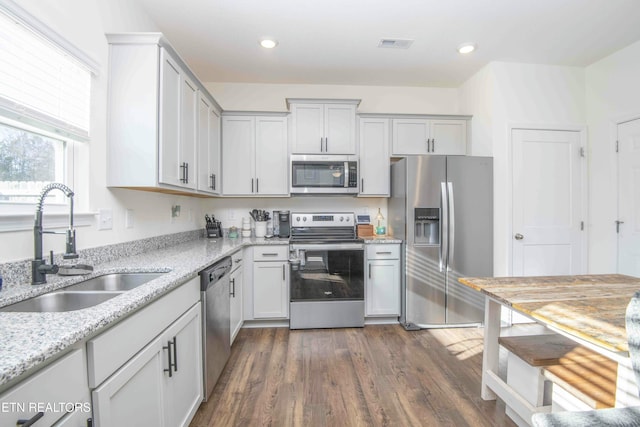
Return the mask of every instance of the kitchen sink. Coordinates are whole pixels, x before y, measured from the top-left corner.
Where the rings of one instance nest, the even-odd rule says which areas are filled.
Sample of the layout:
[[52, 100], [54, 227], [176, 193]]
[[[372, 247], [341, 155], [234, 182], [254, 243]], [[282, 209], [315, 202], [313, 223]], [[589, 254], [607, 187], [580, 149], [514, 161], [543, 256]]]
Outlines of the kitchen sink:
[[28, 299], [15, 304], [0, 308], [0, 312], [64, 312], [83, 309], [91, 307], [106, 301], [123, 293], [124, 292], [107, 292], [103, 291], [91, 292], [79, 292], [60, 291], [56, 292], [52, 292]]
[[65, 288], [65, 291], [91, 292], [96, 291], [117, 291], [115, 292], [128, 291], [159, 277], [165, 273], [114, 273], [95, 277]]

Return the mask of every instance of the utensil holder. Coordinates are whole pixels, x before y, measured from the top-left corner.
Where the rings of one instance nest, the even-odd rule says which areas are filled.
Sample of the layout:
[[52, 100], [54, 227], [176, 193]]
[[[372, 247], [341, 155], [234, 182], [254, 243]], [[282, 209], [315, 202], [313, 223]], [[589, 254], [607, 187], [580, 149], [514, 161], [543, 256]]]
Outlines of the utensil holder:
[[267, 225], [267, 221], [255, 221], [255, 237], [264, 237], [266, 234]]

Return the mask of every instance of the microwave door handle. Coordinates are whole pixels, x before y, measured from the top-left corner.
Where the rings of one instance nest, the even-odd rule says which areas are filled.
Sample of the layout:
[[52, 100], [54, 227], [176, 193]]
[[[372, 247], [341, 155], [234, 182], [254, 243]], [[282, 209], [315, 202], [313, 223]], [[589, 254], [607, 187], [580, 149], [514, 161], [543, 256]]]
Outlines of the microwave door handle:
[[346, 161], [344, 163], [344, 185], [343, 185], [345, 188], [349, 186], [349, 163], [350, 162]]

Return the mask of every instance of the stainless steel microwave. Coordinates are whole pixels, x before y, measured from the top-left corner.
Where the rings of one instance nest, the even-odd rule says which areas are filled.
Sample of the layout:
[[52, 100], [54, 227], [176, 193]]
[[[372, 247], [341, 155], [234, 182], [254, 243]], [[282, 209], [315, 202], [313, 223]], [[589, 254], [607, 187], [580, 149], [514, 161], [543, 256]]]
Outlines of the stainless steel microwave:
[[293, 194], [358, 194], [358, 160], [357, 156], [336, 155], [291, 155], [291, 185], [290, 192]]

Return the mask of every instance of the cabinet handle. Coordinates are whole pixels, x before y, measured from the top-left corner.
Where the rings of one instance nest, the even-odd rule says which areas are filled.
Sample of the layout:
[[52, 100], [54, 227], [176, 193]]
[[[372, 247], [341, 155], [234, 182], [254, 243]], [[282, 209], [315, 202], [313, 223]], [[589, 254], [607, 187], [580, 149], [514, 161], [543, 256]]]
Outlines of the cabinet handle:
[[212, 174], [210, 176], [210, 188], [214, 190], [215, 190], [215, 176], [216, 175]]
[[230, 284], [232, 285], [232, 290], [230, 294], [231, 297], [235, 298], [235, 278], [230, 280]]
[[389, 251], [385, 251], [383, 252], [376, 252], [376, 254], [381, 254], [379, 255], [385, 254], [389, 255], [393, 252]]
[[364, 181], [362, 177], [361, 180], [361, 190], [359, 191], [364, 192]]
[[427, 152], [430, 152], [430, 139], [428, 138], [427, 140], [426, 138]]
[[259, 178], [256, 178], [256, 193], [259, 193]]
[[276, 256], [279, 254], [275, 253], [263, 253], [260, 255], [265, 256]]
[[185, 172], [185, 183], [188, 183], [189, 181], [188, 176], [189, 178], [189, 166], [187, 162], [185, 162], [185, 167], [186, 165]]
[[163, 371], [169, 373], [169, 377], [172, 377], [172, 372], [173, 374], [172, 367], [173, 367], [171, 349], [173, 343], [169, 340], [168, 342], [167, 340], [167, 346], [163, 346], [163, 350], [168, 350], [168, 369], [165, 368]]
[[174, 361], [173, 366], [174, 372], [178, 372], [177, 351], [177, 339], [175, 335], [173, 338], [173, 343]]
[[15, 422], [17, 426], [26, 427], [34, 425], [36, 422], [44, 416], [44, 412], [39, 412], [31, 418], [27, 420], [28, 419], [19, 419]]
[[285, 264], [283, 264], [282, 267], [282, 274], [283, 272], [282, 278], [284, 282], [286, 280], [285, 271]]
[[432, 140], [431, 138], [431, 143], [432, 147], [431, 152], [433, 152], [434, 154], [435, 150], [435, 138], [433, 138]]
[[321, 142], [320, 140], [321, 144], [321, 152], [323, 152], [323, 139], [325, 138], [321, 137]]
[[92, 418], [88, 418], [86, 421], [86, 427], [93, 427], [93, 420]]
[[251, 182], [251, 191], [253, 194], [254, 190], [254, 180], [252, 177]]
[[328, 152], [328, 137], [325, 137], [325, 152]]
[[216, 190], [216, 174], [213, 174], [213, 190]]
[[368, 267], [368, 277], [370, 280], [372, 276], [371, 275], [371, 264], [369, 264]]
[[181, 175], [180, 181], [183, 183], [186, 183], [186, 168], [187, 163], [185, 162], [184, 162], [180, 165], [181, 173], [182, 177]]

